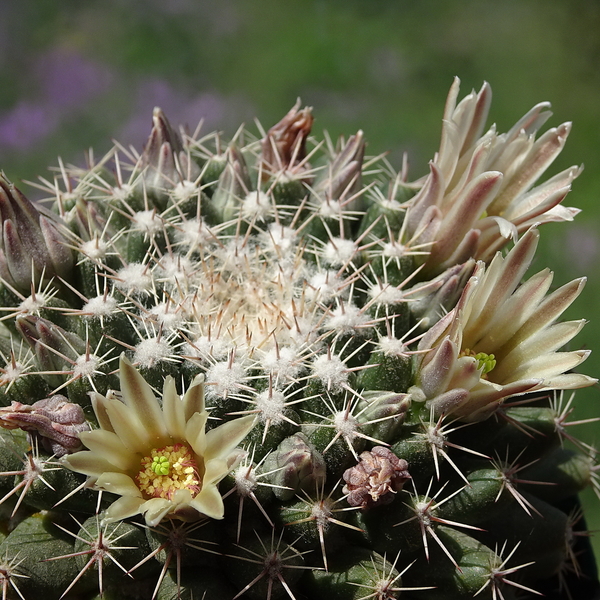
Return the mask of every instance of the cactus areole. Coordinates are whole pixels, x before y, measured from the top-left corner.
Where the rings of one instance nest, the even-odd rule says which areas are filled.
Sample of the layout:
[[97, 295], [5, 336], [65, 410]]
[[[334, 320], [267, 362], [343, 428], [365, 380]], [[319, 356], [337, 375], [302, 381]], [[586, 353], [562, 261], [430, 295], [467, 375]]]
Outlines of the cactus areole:
[[576, 495], [587, 486], [599, 487], [594, 450], [576, 438], [570, 420], [575, 390], [597, 382], [576, 369], [589, 356], [571, 342], [585, 322], [560, 320], [585, 285], [584, 278], [553, 287], [551, 270], [528, 273], [545, 222], [571, 221], [579, 211], [563, 203], [580, 168], [543, 176], [566, 142], [570, 123], [539, 132], [550, 115], [546, 102], [535, 106], [505, 134], [485, 127], [492, 94], [488, 84], [459, 100], [459, 80], [454, 81], [444, 108], [441, 143], [423, 178], [410, 179], [405, 162], [398, 172], [385, 158], [368, 156], [363, 131], [334, 142], [312, 137], [313, 112], [297, 103], [278, 124], [257, 134], [242, 127], [229, 142], [218, 133], [178, 131], [157, 107], [148, 143], [136, 154], [116, 145], [105, 157], [82, 168], [62, 165], [55, 180], [40, 179], [47, 198], [35, 206], [2, 175], [0, 179], [0, 356], [0, 519], [0, 575], [3, 597], [209, 599], [415, 600], [514, 599], [543, 593], [583, 598], [594, 586], [580, 558], [587, 542]]

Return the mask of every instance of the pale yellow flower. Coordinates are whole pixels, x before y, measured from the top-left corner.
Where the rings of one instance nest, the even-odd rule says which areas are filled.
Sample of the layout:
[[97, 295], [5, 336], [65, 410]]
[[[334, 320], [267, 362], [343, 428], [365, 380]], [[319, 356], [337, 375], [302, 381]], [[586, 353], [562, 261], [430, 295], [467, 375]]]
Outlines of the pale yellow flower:
[[236, 447], [253, 427], [254, 417], [235, 418], [207, 432], [205, 428], [208, 416], [204, 403], [203, 377], [197, 377], [182, 398], [177, 394], [174, 381], [170, 376], [165, 379], [161, 406], [149, 385], [125, 357], [121, 355], [120, 366], [121, 399], [111, 392], [105, 397], [97, 393], [91, 398], [99, 425], [98, 429], [80, 434], [80, 439], [88, 449], [65, 457], [64, 462], [72, 470], [88, 475], [95, 488], [122, 496], [107, 509], [106, 518], [108, 522], [120, 520], [142, 513], [148, 525], [155, 526], [165, 518], [195, 520], [204, 516], [216, 519], [224, 518], [224, 505], [217, 485], [236, 465], [242, 453]]
[[465, 421], [477, 421], [489, 417], [507, 397], [533, 391], [582, 388], [593, 384], [597, 381], [585, 375], [570, 372], [587, 358], [589, 351], [556, 352], [575, 336], [584, 325], [584, 320], [561, 322], [556, 321], [579, 294], [585, 284], [585, 279], [574, 280], [546, 296], [552, 282], [552, 273], [547, 269], [538, 273], [521, 285], [521, 280], [531, 263], [537, 246], [538, 232], [531, 228], [505, 257], [498, 253], [487, 267], [479, 262], [456, 307], [428, 331], [418, 345], [424, 353], [417, 356], [417, 385], [410, 390], [413, 400], [423, 401], [438, 414], [450, 414]]
[[574, 165], [542, 183], [538, 182], [564, 146], [572, 125], [567, 122], [550, 129], [536, 139], [537, 132], [551, 114], [548, 103], [541, 103], [535, 106], [506, 133], [499, 134], [494, 125], [483, 134], [491, 100], [491, 88], [486, 82], [478, 93], [472, 92], [457, 104], [460, 81], [456, 78], [448, 96], [444, 114], [440, 149], [430, 164], [430, 174], [419, 183], [423, 185], [413, 200], [407, 213], [405, 230], [412, 243], [429, 245], [430, 253], [420, 259], [425, 265], [422, 275], [434, 275], [472, 258], [490, 261], [498, 250], [534, 225], [548, 222], [572, 220], [579, 210], [561, 204], [570, 190], [572, 182], [582, 170]]

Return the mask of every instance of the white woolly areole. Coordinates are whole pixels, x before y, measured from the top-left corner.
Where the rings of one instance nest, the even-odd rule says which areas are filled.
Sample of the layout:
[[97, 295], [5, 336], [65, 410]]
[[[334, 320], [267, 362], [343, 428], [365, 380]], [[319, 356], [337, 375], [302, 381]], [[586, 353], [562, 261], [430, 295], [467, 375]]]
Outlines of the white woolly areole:
[[340, 278], [335, 270], [321, 270], [310, 277], [308, 286], [305, 293], [310, 300], [316, 300], [325, 303], [338, 296], [343, 282]]
[[20, 362], [15, 361], [14, 366], [10, 360], [4, 368], [0, 374], [0, 385], [8, 384], [12, 382], [17, 380], [26, 370], [26, 366]]
[[271, 200], [267, 194], [258, 190], [256, 191], [251, 191], [242, 201], [241, 211], [244, 218], [251, 220], [263, 221], [267, 219], [273, 210], [273, 205]]
[[164, 328], [173, 329], [179, 327], [183, 320], [180, 312], [176, 310], [177, 306], [173, 306], [173, 303], [162, 302], [151, 308], [149, 312]]
[[188, 180], [185, 180], [178, 183], [174, 188], [172, 192], [173, 197], [176, 201], [181, 202], [185, 201], [194, 196], [197, 196], [199, 192], [198, 186], [193, 182]]
[[19, 310], [24, 313], [31, 314], [36, 312], [45, 306], [49, 298], [42, 293], [35, 293], [35, 299], [31, 296], [28, 297], [19, 304]]
[[333, 422], [335, 429], [345, 438], [352, 440], [356, 436], [356, 432], [358, 428], [358, 420], [346, 411], [339, 411], [334, 415]]
[[405, 256], [407, 253], [407, 247], [399, 242], [394, 241], [385, 243], [382, 250], [382, 255], [386, 257], [399, 258]]
[[157, 215], [156, 210], [150, 210], [140, 211], [135, 214], [132, 219], [134, 227], [134, 230], [140, 231], [149, 235], [153, 236], [160, 232], [163, 226], [162, 219]]
[[145, 292], [149, 290], [152, 286], [152, 278], [149, 272], [148, 266], [141, 263], [131, 263], [124, 267], [117, 272], [115, 283], [116, 287], [124, 291]]
[[340, 203], [336, 200], [327, 200], [322, 202], [318, 209], [318, 215], [326, 219], [337, 218], [342, 212]]
[[341, 266], [349, 263], [357, 252], [357, 246], [353, 240], [338, 238], [334, 238], [328, 242], [323, 249], [322, 254], [324, 261], [331, 266]]
[[107, 317], [113, 314], [117, 310], [118, 304], [115, 298], [108, 296], [100, 295], [89, 300], [82, 308], [82, 312], [91, 317]]
[[184, 354], [192, 357], [204, 359], [212, 358], [215, 360], [221, 360], [226, 358], [232, 346], [222, 337], [212, 337], [205, 335], [200, 335], [191, 343], [186, 345]]
[[269, 421], [274, 424], [278, 424], [284, 421], [283, 413], [285, 408], [285, 398], [282, 392], [277, 390], [265, 390], [257, 395], [255, 400], [257, 409], [260, 410], [259, 417], [262, 422]]
[[207, 396], [212, 398], [219, 397], [226, 397], [239, 391], [246, 377], [246, 373], [244, 367], [240, 364], [235, 362], [231, 365], [229, 361], [223, 361], [215, 364], [209, 368], [206, 374], [206, 390]]
[[123, 184], [120, 186], [112, 187], [111, 192], [114, 199], [119, 200], [123, 202], [127, 201], [131, 196], [133, 192], [133, 187], [128, 184]]
[[106, 256], [108, 249], [108, 244], [105, 242], [96, 238], [92, 240], [88, 241], [82, 243], [79, 247], [80, 252], [88, 257], [93, 260], [102, 260]]
[[334, 330], [341, 333], [349, 333], [364, 326], [368, 321], [368, 316], [361, 312], [360, 308], [354, 305], [344, 305], [336, 307], [333, 311], [331, 315], [326, 322], [326, 328], [330, 330]]
[[84, 355], [77, 356], [73, 371], [73, 375], [76, 377], [92, 377], [97, 371], [101, 359], [93, 354]]
[[269, 226], [268, 231], [264, 236], [266, 249], [277, 253], [284, 257], [295, 250], [296, 232], [293, 228], [283, 226], [279, 224], [274, 223]]
[[402, 356], [406, 355], [407, 349], [405, 345], [401, 339], [385, 336], [380, 339], [378, 344], [380, 351], [384, 353], [387, 356]]
[[274, 376], [274, 386], [282, 385], [286, 382], [297, 379], [301, 369], [301, 363], [299, 359], [297, 351], [291, 347], [283, 347], [278, 350], [273, 348], [266, 352], [260, 360], [260, 365], [263, 370]]
[[157, 266], [157, 273], [161, 280], [169, 281], [173, 283], [187, 281], [193, 270], [193, 263], [187, 258], [179, 254], [170, 254], [163, 256]]
[[236, 468], [234, 472], [234, 477], [236, 488], [238, 494], [245, 497], [250, 495], [257, 487], [257, 478], [255, 469], [251, 466], [244, 464], [242, 464]]
[[173, 350], [168, 342], [164, 338], [152, 337], [143, 340], [135, 346], [134, 361], [144, 367], [149, 368], [173, 355]]
[[378, 283], [370, 287], [368, 294], [376, 303], [389, 305], [401, 303], [401, 302], [405, 301], [402, 290], [394, 286], [384, 283]]
[[193, 250], [197, 249], [211, 242], [215, 239], [210, 230], [204, 223], [202, 219], [193, 218], [193, 219], [183, 220], [178, 226], [177, 238], [179, 242]]
[[312, 370], [315, 376], [320, 379], [323, 384], [329, 389], [333, 391], [339, 391], [343, 386], [347, 384], [348, 377], [347, 368], [344, 362], [337, 356], [329, 356], [325, 354], [316, 358], [312, 364]]

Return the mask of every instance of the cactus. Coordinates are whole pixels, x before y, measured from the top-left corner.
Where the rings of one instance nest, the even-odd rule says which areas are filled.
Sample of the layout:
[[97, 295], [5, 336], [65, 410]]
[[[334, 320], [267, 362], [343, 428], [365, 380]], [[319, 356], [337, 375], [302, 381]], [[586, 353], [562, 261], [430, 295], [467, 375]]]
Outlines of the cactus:
[[582, 278], [552, 290], [552, 273], [546, 269], [527, 277], [543, 223], [572, 220], [578, 211], [561, 204], [580, 170], [574, 166], [542, 182], [538, 181], [565, 144], [570, 124], [537, 133], [550, 114], [546, 103], [535, 106], [506, 134], [484, 129], [492, 94], [487, 84], [458, 102], [459, 82], [455, 80], [446, 103], [440, 148], [424, 178], [410, 182], [405, 164], [399, 173], [382, 157], [368, 157], [362, 131], [335, 144], [311, 137], [312, 112], [298, 103], [279, 123], [256, 136], [242, 127], [228, 144], [220, 136], [174, 130], [161, 110], [155, 108], [150, 138], [140, 154], [117, 145], [105, 157], [82, 168], [61, 165], [53, 180], [40, 179], [48, 201], [35, 206], [3, 176], [0, 180], [0, 292], [4, 312], [0, 325], [1, 518], [0, 569], [4, 597], [89, 598], [325, 599], [348, 600], [515, 598], [570, 585], [572, 571], [579, 575], [580, 516], [574, 497], [587, 486], [598, 488], [594, 450], [574, 437], [569, 421], [574, 391], [596, 381], [573, 371], [589, 352], [561, 349], [580, 331], [584, 321], [559, 321], [585, 284]]

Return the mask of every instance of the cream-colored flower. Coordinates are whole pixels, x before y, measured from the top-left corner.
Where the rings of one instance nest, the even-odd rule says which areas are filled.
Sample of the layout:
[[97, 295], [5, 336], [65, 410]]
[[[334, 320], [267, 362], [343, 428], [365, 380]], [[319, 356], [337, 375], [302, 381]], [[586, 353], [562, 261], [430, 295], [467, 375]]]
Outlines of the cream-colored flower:
[[584, 325], [584, 321], [556, 322], [560, 316], [579, 294], [585, 283], [585, 279], [574, 280], [546, 296], [552, 281], [552, 273], [547, 269], [538, 273], [521, 285], [521, 280], [532, 261], [539, 237], [536, 228], [527, 231], [505, 258], [499, 252], [487, 267], [479, 262], [456, 307], [429, 330], [419, 343], [419, 350], [431, 349], [424, 354], [418, 355], [417, 384], [411, 390], [412, 399], [424, 401], [438, 414], [450, 414], [465, 421], [478, 421], [489, 417], [507, 397], [531, 391], [582, 388], [593, 384], [597, 381], [585, 375], [567, 372], [576, 367], [588, 357], [589, 351], [556, 352], [577, 334]]
[[197, 377], [182, 398], [177, 394], [174, 381], [170, 376], [165, 379], [161, 408], [149, 385], [125, 357], [121, 355], [120, 366], [121, 400], [109, 392], [107, 397], [96, 394], [91, 397], [100, 428], [80, 434], [80, 439], [88, 449], [66, 457], [64, 463], [73, 470], [88, 475], [96, 488], [122, 496], [107, 509], [106, 521], [117, 521], [142, 513], [148, 525], [153, 527], [165, 518], [178, 518], [184, 520], [195, 520], [204, 516], [216, 519], [224, 518], [224, 506], [217, 485], [235, 466], [242, 453], [235, 448], [253, 427], [254, 417], [235, 418], [207, 432], [205, 428], [208, 416], [205, 409], [203, 378]]
[[538, 180], [562, 150], [571, 127], [569, 122], [548, 130], [536, 140], [537, 132], [551, 114], [548, 103], [541, 103], [535, 106], [506, 133], [498, 134], [494, 125], [484, 134], [483, 130], [491, 101], [491, 88], [486, 82], [478, 93], [473, 92], [457, 103], [460, 82], [457, 77], [451, 87], [445, 107], [440, 148], [430, 165], [431, 172], [422, 182], [422, 187], [412, 201], [406, 217], [405, 232], [414, 243], [431, 245], [430, 255], [421, 258], [425, 265], [423, 274], [434, 275], [449, 267], [472, 258], [488, 261], [507, 243], [537, 223], [571, 220], [580, 210], [560, 205], [581, 169], [574, 166], [537, 185]]

